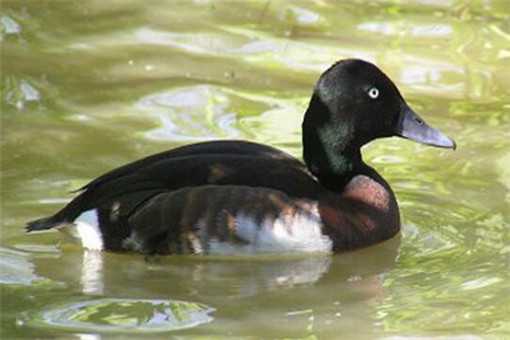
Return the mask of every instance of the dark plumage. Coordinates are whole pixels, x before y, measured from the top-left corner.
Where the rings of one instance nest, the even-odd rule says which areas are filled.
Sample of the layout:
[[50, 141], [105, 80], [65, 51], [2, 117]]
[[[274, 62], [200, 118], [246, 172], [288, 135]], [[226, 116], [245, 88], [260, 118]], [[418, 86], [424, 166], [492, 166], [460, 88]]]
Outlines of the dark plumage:
[[400, 229], [399, 209], [394, 194], [384, 179], [373, 169], [363, 162], [360, 151], [361, 146], [377, 138], [399, 136], [439, 147], [455, 148], [455, 143], [440, 132], [430, 127], [410, 109], [392, 81], [373, 64], [361, 60], [347, 59], [335, 64], [322, 74], [315, 88], [303, 121], [303, 149], [304, 163], [281, 151], [269, 146], [243, 141], [218, 141], [192, 144], [150, 156], [110, 171], [87, 184], [71, 202], [53, 216], [28, 223], [27, 231], [43, 230], [82, 221], [90, 210], [94, 221], [101, 235], [98, 249], [139, 251], [145, 253], [208, 253], [222, 245], [251, 252], [271, 250], [272, 245], [290, 251], [336, 251], [366, 246], [393, 237]]

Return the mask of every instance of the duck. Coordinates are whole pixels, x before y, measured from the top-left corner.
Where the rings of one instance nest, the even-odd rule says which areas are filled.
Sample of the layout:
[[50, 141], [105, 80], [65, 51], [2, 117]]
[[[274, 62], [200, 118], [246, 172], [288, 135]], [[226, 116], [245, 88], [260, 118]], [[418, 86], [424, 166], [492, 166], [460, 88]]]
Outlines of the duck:
[[435, 147], [456, 149], [455, 141], [439, 130], [430, 126], [409, 106], [392, 80], [373, 63], [359, 59], [343, 59], [335, 63], [321, 74], [313, 90], [302, 124], [303, 161], [271, 146], [240, 140], [217, 140], [185, 145], [140, 159], [107, 172], [77, 190], [75, 198], [53, 215], [28, 222], [25, 229], [29, 232], [58, 229], [78, 239], [87, 250], [125, 251], [152, 254], [233, 255], [237, 254], [339, 252], [370, 246], [395, 237], [401, 229], [400, 213], [395, 194], [384, 178], [373, 168], [363, 161], [361, 147], [377, 139], [396, 136]]

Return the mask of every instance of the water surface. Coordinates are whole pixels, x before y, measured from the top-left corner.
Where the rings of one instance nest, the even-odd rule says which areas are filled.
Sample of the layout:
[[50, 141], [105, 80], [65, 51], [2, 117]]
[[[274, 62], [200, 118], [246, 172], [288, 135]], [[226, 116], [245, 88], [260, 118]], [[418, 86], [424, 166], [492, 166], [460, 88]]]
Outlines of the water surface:
[[[510, 3], [506, 1], [296, 1], [19, 1], [3, 1], [0, 13], [1, 64], [1, 210], [0, 273], [2, 338], [120, 339], [133, 330], [148, 338], [239, 338], [400, 339], [420, 337], [487, 338], [510, 338], [510, 141]], [[386, 178], [396, 192], [402, 212], [402, 236], [369, 249], [331, 256], [238, 258], [205, 258], [182, 257], [147, 259], [135, 254], [89, 253], [55, 232], [25, 235], [24, 222], [52, 213], [72, 198], [68, 192], [110, 169], [149, 154], [191, 142], [222, 138], [240, 138], [270, 144], [300, 157], [300, 123], [313, 85], [321, 72], [339, 58], [358, 57], [377, 63], [397, 84], [408, 101], [428, 121], [456, 139], [459, 148], [455, 152], [430, 148], [399, 139], [380, 140], [364, 148], [364, 158]]]

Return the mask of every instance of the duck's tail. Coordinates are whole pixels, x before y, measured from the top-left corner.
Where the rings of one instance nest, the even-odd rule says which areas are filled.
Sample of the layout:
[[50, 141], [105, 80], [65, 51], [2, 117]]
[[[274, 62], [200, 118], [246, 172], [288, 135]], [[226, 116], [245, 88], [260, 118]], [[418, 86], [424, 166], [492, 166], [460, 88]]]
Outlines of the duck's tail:
[[25, 227], [27, 232], [46, 230], [60, 225], [65, 224], [65, 222], [55, 215], [52, 216], [43, 218], [32, 221], [27, 223], [26, 227]]

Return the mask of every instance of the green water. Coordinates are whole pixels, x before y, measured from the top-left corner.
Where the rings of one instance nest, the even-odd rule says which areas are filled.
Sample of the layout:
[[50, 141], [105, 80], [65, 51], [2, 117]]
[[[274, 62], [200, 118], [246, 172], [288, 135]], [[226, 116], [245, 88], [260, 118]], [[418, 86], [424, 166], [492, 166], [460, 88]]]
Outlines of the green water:
[[[217, 339], [232, 338], [303, 339], [510, 338], [510, 2], [437, 0], [391, 1], [117, 1], [4, 0], [0, 11], [1, 51], [1, 205], [0, 277], [1, 299], [1, 338], [122, 339], [127, 332], [144, 338]], [[68, 192], [110, 169], [149, 154], [191, 142], [221, 138], [241, 138], [271, 144], [300, 157], [300, 123], [312, 87], [319, 74], [338, 58], [359, 57], [376, 62], [397, 84], [408, 101], [427, 120], [457, 140], [456, 152], [425, 147], [400, 139], [379, 140], [364, 148], [364, 156], [387, 180], [395, 190], [403, 213], [402, 237], [365, 250], [331, 256], [239, 258], [209, 258], [177, 257], [146, 260], [140, 255], [88, 253], [56, 232], [26, 235], [22, 229], [26, 221], [52, 213], [73, 197]]]

